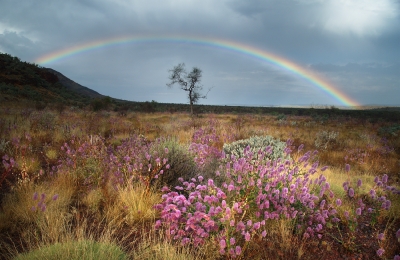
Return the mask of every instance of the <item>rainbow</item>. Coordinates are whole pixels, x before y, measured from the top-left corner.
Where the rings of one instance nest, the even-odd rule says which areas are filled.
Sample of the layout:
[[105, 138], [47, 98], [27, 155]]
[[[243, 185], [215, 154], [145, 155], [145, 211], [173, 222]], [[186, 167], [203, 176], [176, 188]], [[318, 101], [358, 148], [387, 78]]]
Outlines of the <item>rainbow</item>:
[[309, 70], [283, 57], [252, 46], [241, 43], [221, 39], [198, 37], [176, 36], [125, 36], [115, 38], [98, 40], [67, 48], [47, 54], [37, 58], [35, 62], [41, 65], [45, 65], [69, 57], [82, 53], [93, 50], [104, 48], [109, 46], [113, 46], [127, 44], [147, 44], [152, 42], [173, 43], [185, 43], [208, 46], [212, 47], [225, 49], [231, 51], [244, 54], [253, 57], [282, 68], [304, 79], [320, 89], [341, 103], [346, 106], [360, 106], [360, 104], [330, 83], [325, 79]]

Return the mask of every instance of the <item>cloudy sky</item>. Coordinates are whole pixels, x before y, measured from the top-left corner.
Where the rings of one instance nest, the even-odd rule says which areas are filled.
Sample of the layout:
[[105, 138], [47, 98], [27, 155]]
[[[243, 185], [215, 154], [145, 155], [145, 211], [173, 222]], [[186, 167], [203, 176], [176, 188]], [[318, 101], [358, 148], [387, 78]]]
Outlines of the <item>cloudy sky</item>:
[[[290, 105], [344, 105], [343, 99], [330, 93], [319, 85], [303, 76], [306, 71], [314, 79], [321, 79], [333, 90], [361, 105], [400, 105], [400, 0], [140, 0], [19, 0], [0, 0], [0, 52], [8, 53], [21, 59], [55, 69], [71, 79], [102, 94], [126, 100], [177, 103], [187, 103], [186, 93], [177, 87], [167, 88], [169, 70], [178, 64], [184, 62], [188, 71], [197, 66], [203, 71], [202, 85], [205, 91], [212, 87], [207, 99], [199, 101], [204, 104], [273, 106]], [[46, 55], [99, 42], [109, 42], [123, 37], [133, 39], [153, 39], [148, 41], [133, 40], [120, 44], [110, 44], [80, 52], [45, 63], [38, 62]], [[272, 55], [276, 58], [269, 61], [237, 49], [213, 45], [216, 41], [222, 41]], [[283, 64], [284, 60], [296, 65], [301, 70], [293, 71]], [[211, 44], [203, 44], [195, 40], [164, 40], [164, 39], [205, 39]]]

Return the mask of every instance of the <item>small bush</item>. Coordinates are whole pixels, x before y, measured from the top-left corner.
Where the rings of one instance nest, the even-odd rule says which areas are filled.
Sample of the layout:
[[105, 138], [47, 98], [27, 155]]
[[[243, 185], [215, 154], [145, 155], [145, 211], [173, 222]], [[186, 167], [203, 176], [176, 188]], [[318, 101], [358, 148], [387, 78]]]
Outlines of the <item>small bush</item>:
[[[181, 184], [177, 179], [181, 177], [185, 179], [189, 179], [194, 177], [197, 175], [198, 169], [194, 160], [192, 156], [188, 152], [188, 148], [180, 144], [176, 138], [166, 138], [157, 140], [153, 145], [152, 150], [158, 153], [162, 157], [168, 158], [168, 163], [171, 167], [164, 172], [154, 184], [159, 187], [165, 185], [172, 187]], [[165, 153], [165, 148], [169, 149], [166, 155]]]
[[223, 150], [226, 155], [233, 155], [237, 158], [245, 157], [244, 152], [249, 145], [253, 158], [253, 160], [258, 160], [259, 152], [263, 152], [269, 149], [269, 153], [264, 153], [264, 160], [275, 160], [279, 158], [286, 159], [287, 157], [285, 150], [286, 146], [286, 143], [274, 138], [270, 136], [254, 136], [247, 139], [237, 141], [230, 144], [224, 144]]
[[338, 144], [338, 140], [339, 132], [331, 131], [320, 131], [322, 132], [318, 132], [316, 136], [315, 143], [316, 148], [326, 150]]

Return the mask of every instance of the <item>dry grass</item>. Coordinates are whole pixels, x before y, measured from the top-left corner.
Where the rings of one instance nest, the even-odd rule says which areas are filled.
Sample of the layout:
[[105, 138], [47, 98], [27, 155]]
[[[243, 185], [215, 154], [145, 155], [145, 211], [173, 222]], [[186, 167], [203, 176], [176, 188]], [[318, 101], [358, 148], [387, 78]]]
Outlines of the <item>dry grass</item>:
[[[221, 148], [224, 142], [231, 142], [257, 135], [270, 135], [283, 141], [293, 139], [295, 147], [303, 143], [306, 150], [316, 150], [315, 139], [321, 131], [340, 132], [333, 145], [319, 151], [318, 158], [321, 166], [326, 165], [330, 166], [324, 173], [336, 198], [342, 198], [343, 206], [338, 208], [339, 216], [344, 219], [344, 210], [354, 214], [354, 202], [348, 198], [342, 187], [344, 180], [355, 184], [359, 178], [364, 183], [357, 192], [362, 196], [366, 195], [374, 185], [374, 175], [389, 174], [391, 181], [396, 181], [400, 159], [398, 151], [381, 153], [376, 150], [383, 145], [377, 132], [380, 126], [369, 124], [361, 125], [350, 120], [337, 121], [333, 120], [320, 121], [309, 117], [266, 115], [211, 115], [205, 114], [196, 118], [184, 113], [171, 114], [163, 113], [128, 113], [124, 118], [113, 112], [87, 113], [83, 111], [66, 110], [60, 114], [44, 111], [54, 122], [53, 127], [47, 128], [35, 123], [30, 116], [23, 115], [17, 109], [2, 117], [18, 126], [0, 137], [5, 140], [20, 138], [20, 142], [29, 149], [10, 149], [6, 151], [17, 160], [19, 171], [23, 170], [32, 176], [31, 181], [16, 186], [2, 198], [0, 216], [0, 240], [13, 242], [0, 242], [0, 246], [7, 247], [8, 259], [20, 252], [25, 252], [40, 248], [46, 248], [56, 243], [67, 244], [76, 241], [96, 241], [118, 246], [133, 259], [218, 259], [218, 248], [212, 238], [200, 248], [181, 247], [167, 240], [161, 232], [155, 232], [151, 225], [157, 217], [157, 213], [152, 206], [160, 202], [161, 194], [155, 190], [148, 191], [141, 185], [136, 184], [116, 190], [108, 183], [88, 189], [82, 185], [82, 179], [72, 177], [87, 174], [99, 174], [101, 168], [98, 162], [87, 160], [86, 165], [71, 172], [48, 177], [48, 173], [61, 157], [60, 146], [74, 137], [78, 140], [88, 140], [90, 135], [98, 134], [109, 138], [108, 145], [115, 146], [121, 144], [121, 140], [135, 134], [142, 134], [150, 140], [154, 140], [159, 137], [172, 137], [185, 146], [189, 145], [196, 130], [210, 125], [210, 118], [215, 124], [215, 132], [222, 140], [214, 146]], [[309, 257], [308, 245], [296, 236], [294, 224], [290, 221], [281, 220], [269, 223], [267, 242], [257, 242], [247, 245], [246, 254], [256, 259], [301, 259]], [[395, 195], [389, 195], [392, 205], [389, 211], [382, 211], [379, 217], [382, 223], [387, 223], [386, 232], [397, 223], [400, 215], [400, 197]], [[364, 150], [369, 152], [362, 164], [358, 161], [346, 161], [345, 157], [354, 149]], [[33, 200], [34, 192], [45, 195], [46, 210], [32, 211], [33, 206], [37, 207], [38, 200]], [[388, 142], [395, 147], [400, 147], [400, 139], [392, 138]], [[349, 173], [344, 171], [344, 163], [349, 163], [352, 169]], [[40, 170], [45, 171], [47, 175], [40, 178], [35, 178]], [[30, 133], [32, 141], [25, 139], [25, 133]], [[58, 194], [57, 200], [51, 200], [54, 194]], [[385, 248], [390, 248], [390, 244], [386, 241]]]

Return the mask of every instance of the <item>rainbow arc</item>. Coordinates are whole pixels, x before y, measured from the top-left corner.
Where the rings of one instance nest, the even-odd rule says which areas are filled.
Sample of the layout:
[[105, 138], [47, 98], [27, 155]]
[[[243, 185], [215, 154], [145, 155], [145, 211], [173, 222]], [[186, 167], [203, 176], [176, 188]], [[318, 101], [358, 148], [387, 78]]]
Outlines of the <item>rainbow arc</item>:
[[273, 65], [280, 67], [289, 72], [307, 81], [338, 101], [345, 106], [361, 106], [358, 102], [339, 89], [327, 80], [308, 69], [303, 67], [288, 59], [270, 52], [252, 46], [237, 42], [220, 39], [200, 37], [176, 36], [125, 36], [116, 38], [104, 39], [90, 42], [56, 51], [39, 57], [35, 62], [41, 65], [44, 65], [76, 55], [97, 49], [125, 44], [143, 44], [155, 42], [166, 43], [187, 43], [197, 45], [201, 45], [224, 49], [230, 51], [247, 55], [256, 58]]

